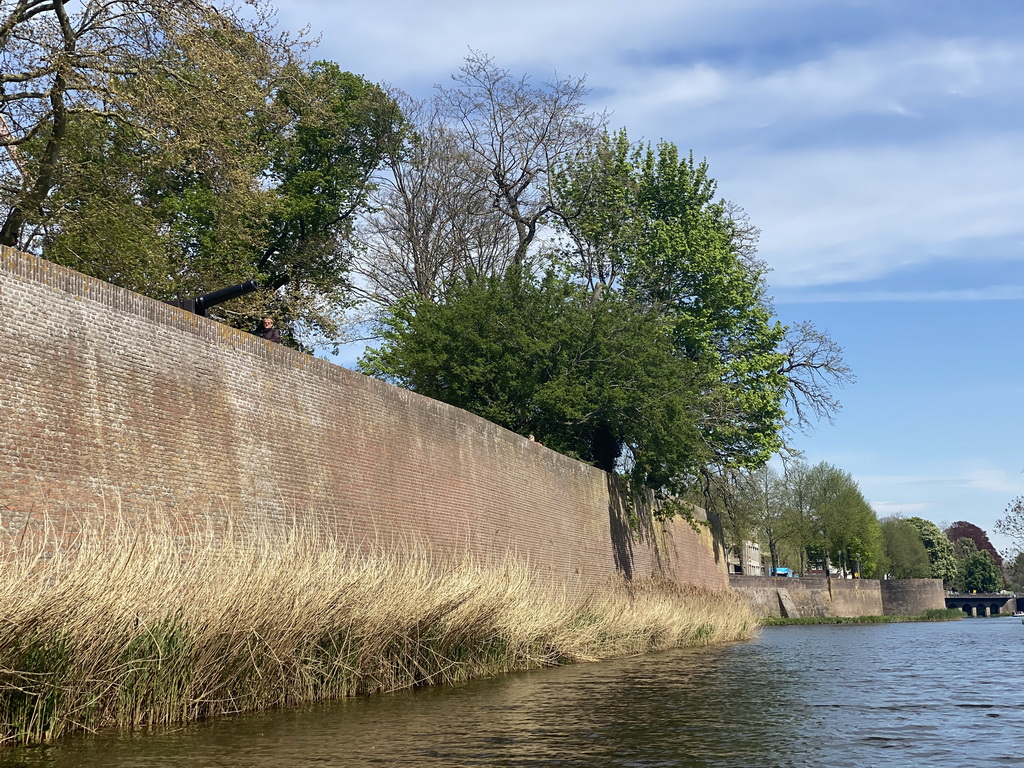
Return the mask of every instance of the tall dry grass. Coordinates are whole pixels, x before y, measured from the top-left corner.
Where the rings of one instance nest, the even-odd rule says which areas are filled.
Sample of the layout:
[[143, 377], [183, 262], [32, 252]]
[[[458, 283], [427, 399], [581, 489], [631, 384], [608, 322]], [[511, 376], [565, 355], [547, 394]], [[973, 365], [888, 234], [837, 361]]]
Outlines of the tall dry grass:
[[164, 724], [278, 706], [457, 681], [514, 670], [616, 657], [681, 646], [748, 639], [757, 629], [747, 602], [735, 596], [655, 583], [616, 583], [587, 599], [537, 582], [522, 563], [509, 562], [499, 566], [433, 562], [417, 549], [355, 556], [344, 545], [305, 528], [217, 536], [158, 521], [131, 525], [120, 519], [83, 527], [69, 548], [64, 537], [48, 529], [0, 561], [0, 742], [46, 742], [73, 730]]

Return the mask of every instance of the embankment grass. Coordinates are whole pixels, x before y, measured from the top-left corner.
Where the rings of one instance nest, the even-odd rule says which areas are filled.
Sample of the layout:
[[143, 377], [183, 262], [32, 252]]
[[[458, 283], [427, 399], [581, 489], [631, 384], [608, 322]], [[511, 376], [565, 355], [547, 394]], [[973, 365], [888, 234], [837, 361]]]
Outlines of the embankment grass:
[[510, 561], [499, 566], [433, 561], [418, 550], [353, 554], [344, 544], [303, 528], [219, 537], [153, 521], [141, 526], [116, 522], [84, 527], [69, 549], [54, 533], [34, 538], [0, 561], [0, 743], [43, 743], [75, 730], [169, 724], [246, 711], [457, 681], [514, 670], [611, 658], [681, 646], [730, 642], [751, 637], [758, 626], [745, 600], [736, 595], [648, 582], [617, 582], [588, 597], [538, 582], [524, 564]]
[[761, 625], [801, 625], [824, 624], [862, 624], [885, 623], [923, 622], [961, 620], [965, 615], [960, 609], [929, 609], [920, 614], [913, 616], [883, 615], [862, 616], [858, 617], [810, 617], [788, 618], [765, 617], [760, 620]]

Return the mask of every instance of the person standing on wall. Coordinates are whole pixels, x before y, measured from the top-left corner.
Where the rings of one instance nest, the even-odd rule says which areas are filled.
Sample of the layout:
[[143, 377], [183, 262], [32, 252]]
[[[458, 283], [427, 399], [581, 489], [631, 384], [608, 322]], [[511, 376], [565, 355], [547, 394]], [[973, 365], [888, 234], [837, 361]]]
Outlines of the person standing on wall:
[[272, 342], [277, 343], [281, 343], [280, 330], [275, 327], [273, 318], [269, 317], [264, 317], [261, 322], [260, 326], [255, 330], [255, 335]]

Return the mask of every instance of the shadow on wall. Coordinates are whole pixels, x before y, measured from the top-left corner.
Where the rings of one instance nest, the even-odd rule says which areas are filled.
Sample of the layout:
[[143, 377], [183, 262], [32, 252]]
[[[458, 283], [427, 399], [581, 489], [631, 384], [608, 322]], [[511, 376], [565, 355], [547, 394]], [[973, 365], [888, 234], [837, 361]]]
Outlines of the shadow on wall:
[[655, 560], [655, 571], [661, 572], [663, 564], [663, 552], [655, 533], [653, 509], [654, 505], [653, 495], [640, 498], [630, 490], [630, 486], [613, 473], [606, 473], [609, 503], [609, 524], [615, 565], [617, 570], [627, 579], [633, 579], [635, 571], [633, 541], [646, 542]]
[[712, 534], [713, 551], [714, 559], [716, 564], [721, 564], [726, 556], [723, 545], [724, 539], [724, 532], [720, 515], [714, 512], [710, 509], [706, 509], [706, 513]]

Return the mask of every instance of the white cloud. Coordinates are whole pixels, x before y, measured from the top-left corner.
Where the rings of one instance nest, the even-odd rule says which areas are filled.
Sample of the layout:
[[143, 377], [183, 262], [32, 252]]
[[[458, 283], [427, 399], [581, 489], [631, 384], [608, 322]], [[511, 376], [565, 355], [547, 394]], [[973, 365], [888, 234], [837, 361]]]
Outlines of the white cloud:
[[870, 506], [875, 510], [876, 514], [882, 517], [891, 515], [910, 516], [914, 516], [919, 515], [935, 505], [929, 502], [901, 502], [879, 501], [869, 501]]
[[751, 152], [727, 156], [722, 193], [740, 202], [763, 231], [760, 252], [774, 270], [771, 281], [775, 287], [810, 286], [873, 279], [898, 268], [951, 257], [984, 258], [992, 240], [1017, 241], [1013, 247], [994, 256], [1024, 258], [1024, 222], [1017, 213], [1024, 208], [1024, 186], [1020, 183], [1024, 142], [1023, 133], [1004, 133], [999, 135], [971, 136], [867, 149], [853, 147], [779, 153]]
[[1008, 496], [1024, 494], [1024, 478], [1019, 474], [1011, 474], [1003, 470], [977, 468], [969, 471], [966, 475], [966, 484], [971, 488], [983, 491], [1007, 494]]
[[960, 289], [925, 291], [857, 291], [839, 292], [803, 291], [788, 293], [782, 299], [788, 304], [811, 303], [849, 303], [900, 302], [909, 303], [932, 302], [937, 303], [954, 301], [961, 302], [1024, 300], [1024, 285], [999, 285], [976, 289]]
[[[715, 26], [735, 26], [735, 19], [748, 9], [764, 7], [763, 0], [695, 0], [683, 4], [660, 0], [637, 0], [624, 12], [621, 4], [610, 0], [524, 0], [515, 4], [466, 3], [462, 0], [401, 0], [356, 6], [326, 0], [289, 0], [280, 10], [279, 18], [285, 27], [295, 29], [311, 24], [313, 33], [322, 33], [319, 54], [336, 60], [346, 68], [406, 88], [411, 81], [441, 82], [457, 67], [470, 46], [496, 57], [500, 65], [517, 70], [526, 64], [577, 76], [589, 74], [603, 86], [613, 84], [625, 71], [612, 65], [623, 53], [677, 45], [685, 48], [689, 40], [703, 40]], [[774, 7], [778, 10], [816, 4], [821, 0], [775, 0]]]
[[945, 104], [973, 110], [977, 99], [1002, 97], [1017, 98], [1016, 82], [1024, 57], [1021, 47], [999, 42], [964, 39], [887, 39], [869, 46], [837, 48], [821, 59], [783, 64], [767, 72], [742, 62], [715, 68], [701, 61], [651, 68], [648, 62], [597, 73], [591, 83], [616, 90], [611, 106], [621, 124], [657, 127], [665, 138], [682, 139], [674, 134], [685, 129], [691, 141], [702, 142], [721, 132], [745, 131], [778, 124], [802, 125], [811, 120], [831, 120], [864, 114], [889, 114], [918, 119], [931, 107]]

